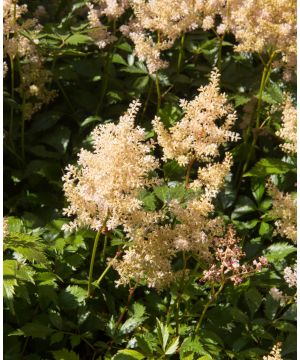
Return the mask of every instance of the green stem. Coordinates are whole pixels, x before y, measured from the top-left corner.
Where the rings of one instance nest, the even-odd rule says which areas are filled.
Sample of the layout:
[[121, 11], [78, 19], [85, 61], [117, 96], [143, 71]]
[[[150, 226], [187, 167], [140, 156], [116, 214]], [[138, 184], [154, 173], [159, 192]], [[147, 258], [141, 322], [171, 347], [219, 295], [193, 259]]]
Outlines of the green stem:
[[24, 113], [25, 101], [25, 97], [23, 94], [22, 98], [22, 102], [21, 121], [21, 155], [23, 160], [25, 160], [25, 120]]
[[115, 326], [115, 330], [118, 330], [119, 326], [120, 326], [123, 319], [123, 318], [128, 310], [130, 304], [135, 291], [137, 287], [138, 283], [136, 283], [134, 287], [129, 289], [129, 293], [127, 303], [122, 312]]
[[202, 312], [199, 320], [195, 329], [195, 334], [197, 334], [201, 326], [206, 313], [210, 305], [215, 301], [216, 301], [219, 295], [223, 289], [226, 281], [222, 280], [221, 284], [218, 290], [215, 294], [211, 294], [211, 296], [209, 300], [205, 305]]
[[[96, 284], [98, 287], [100, 283], [106, 274], [112, 266], [112, 261], [109, 262], [111, 263], [109, 263], [101, 274], [97, 281], [96, 280]], [[114, 260], [118, 258], [122, 253], [122, 251], [118, 251], [113, 259]]]
[[150, 85], [149, 87], [147, 96], [145, 104], [143, 110], [142, 117], [142, 121], [143, 119], [145, 114], [148, 107], [149, 102], [151, 95], [154, 81], [150, 78]]
[[176, 304], [176, 314], [175, 312], [176, 320], [176, 336], [178, 336], [179, 332], [179, 318], [180, 302], [182, 295], [183, 290], [185, 283], [184, 283], [186, 267], [187, 265], [187, 261], [184, 251], [183, 253], [183, 273], [181, 279], [180, 284], [177, 295]]
[[[14, 99], [14, 89], [15, 85], [14, 68], [14, 62], [12, 58], [10, 57], [9, 56], [10, 61], [10, 65], [11, 69], [10, 73], [11, 75], [11, 97], [13, 101]], [[13, 127], [14, 117], [14, 111], [13, 106], [11, 106], [10, 111], [10, 121], [9, 134], [11, 140], [12, 138]]]
[[[22, 98], [21, 111], [21, 156], [24, 161], [25, 159], [25, 101], [25, 93], [24, 95], [25, 88], [23, 88], [23, 92], [20, 94]], [[20, 64], [19, 58], [17, 55], [16, 60], [17, 68], [19, 75], [20, 81], [21, 87], [23, 82], [21, 69]]]
[[190, 177], [192, 166], [195, 160], [196, 159], [191, 159], [188, 165], [186, 174], [185, 179], [185, 188], [188, 188], [189, 187], [189, 183]]
[[[275, 50], [271, 55], [268, 62], [264, 67], [261, 80], [258, 97], [258, 102], [256, 111], [255, 130], [259, 129], [260, 125], [260, 120], [262, 103], [262, 99], [263, 93], [265, 89], [271, 74], [271, 68], [273, 60], [276, 54]], [[246, 171], [253, 154], [257, 140], [257, 136], [256, 132], [253, 136], [253, 140], [252, 141], [250, 150], [246, 161], [243, 167], [243, 168], [240, 179]], [[247, 131], [244, 142], [246, 143], [251, 133], [251, 124], [250, 124]]]
[[105, 258], [105, 254], [107, 245], [107, 235], [105, 235], [104, 240], [103, 248], [101, 257], [102, 259], [103, 262]]
[[161, 95], [159, 81], [158, 73], [156, 73], [156, 81], [155, 79], [156, 84], [157, 98], [157, 112], [156, 110], [157, 114], [159, 110], [161, 105]]
[[217, 66], [219, 70], [220, 71], [221, 71], [222, 61], [222, 51], [223, 41], [225, 34], [226, 33], [222, 34], [223, 35], [219, 37], [218, 55], [217, 62]]
[[179, 74], [181, 70], [181, 67], [184, 54], [184, 48], [185, 34], [182, 34], [181, 39], [179, 51], [177, 66], [177, 73]]
[[103, 80], [101, 84], [100, 97], [99, 102], [96, 109], [96, 115], [98, 115], [101, 110], [102, 110], [104, 98], [105, 96], [108, 84], [109, 74], [109, 67], [112, 61], [112, 59], [116, 49], [115, 46], [115, 44], [113, 44], [113, 46], [112, 51], [107, 53], [106, 57], [106, 61], [104, 66], [103, 75]]
[[95, 258], [96, 253], [98, 244], [100, 237], [103, 228], [100, 228], [97, 233], [94, 242], [94, 247], [93, 245], [92, 255], [90, 263], [89, 273], [88, 284], [88, 292], [87, 297], [89, 297], [91, 296], [92, 284], [93, 270], [94, 266]]

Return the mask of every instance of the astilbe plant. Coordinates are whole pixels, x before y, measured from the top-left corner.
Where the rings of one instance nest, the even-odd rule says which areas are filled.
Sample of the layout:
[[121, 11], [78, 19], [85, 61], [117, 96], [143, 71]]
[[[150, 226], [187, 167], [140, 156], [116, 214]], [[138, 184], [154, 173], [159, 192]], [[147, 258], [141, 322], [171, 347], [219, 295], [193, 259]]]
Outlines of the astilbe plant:
[[[296, 67], [296, 0], [100, 0], [42, 3], [4, 0], [4, 78], [6, 93], [5, 150], [7, 154], [7, 182], [12, 184], [5, 198], [5, 215], [3, 227], [5, 300], [8, 323], [6, 330], [8, 343], [18, 345], [8, 351], [7, 358], [37, 357], [106, 359], [139, 358], [222, 359], [280, 359], [294, 356], [296, 281], [296, 227], [295, 172], [297, 137], [296, 110], [294, 98], [294, 78]], [[101, 273], [94, 282], [94, 264]], [[45, 183], [51, 188], [51, 195], [45, 194]], [[87, 137], [94, 122], [100, 123]], [[61, 184], [61, 166], [66, 166]], [[61, 197], [61, 186], [65, 196], [65, 206]], [[120, 111], [128, 106], [128, 110], [120, 117]], [[76, 161], [72, 158], [82, 146]], [[61, 213], [69, 219], [58, 219]]]
[[[158, 167], [159, 163], [152, 154], [154, 143], [144, 141], [145, 133], [140, 127], [134, 127], [134, 119], [139, 106], [138, 102], [132, 103], [127, 113], [121, 117], [118, 124], [108, 124], [97, 127], [92, 134], [94, 151], [81, 150], [77, 166], [69, 166], [63, 178], [65, 195], [70, 205], [65, 210], [65, 215], [76, 217], [65, 229], [71, 229], [86, 226], [98, 231], [92, 256], [90, 275], [92, 275], [95, 253], [100, 234], [122, 226], [128, 238], [128, 245], [121, 259], [113, 258], [107, 266], [113, 266], [118, 272], [120, 277], [116, 284], [126, 284], [133, 280], [137, 283], [145, 283], [160, 290], [165, 288], [190, 271], [185, 267], [180, 270], [173, 270], [172, 261], [182, 253], [186, 261], [191, 257], [211, 263], [215, 261], [211, 251], [212, 244], [224, 244], [223, 236], [226, 227], [221, 218], [211, 216], [214, 210], [213, 200], [221, 187], [231, 165], [231, 157], [227, 154], [222, 162], [216, 162], [216, 158], [221, 158], [219, 147], [226, 141], [237, 141], [238, 135], [230, 130], [234, 123], [236, 116], [225, 95], [219, 92], [219, 74], [216, 69], [211, 75], [209, 85], [199, 88], [199, 95], [193, 100], [180, 102], [185, 113], [182, 119], [169, 132], [164, 129], [158, 117], [154, 121], [154, 128], [158, 135], [158, 142], [164, 153], [163, 160], [172, 159], [187, 168], [183, 188], [188, 196], [181, 199], [174, 199], [166, 203], [161, 209], [149, 211], [144, 208], [139, 197], [141, 191], [162, 183], [153, 172]], [[265, 261], [255, 262], [254, 268], [239, 265], [239, 260], [243, 254], [235, 244], [238, 240], [231, 229], [227, 253], [230, 249], [229, 257], [235, 256], [236, 260], [229, 271], [234, 270], [231, 279], [237, 284], [245, 276], [260, 270]], [[197, 165], [197, 179], [190, 181], [192, 165]], [[221, 280], [216, 274], [214, 280]], [[213, 272], [209, 270], [204, 277]], [[225, 259], [217, 258], [223, 263]]]

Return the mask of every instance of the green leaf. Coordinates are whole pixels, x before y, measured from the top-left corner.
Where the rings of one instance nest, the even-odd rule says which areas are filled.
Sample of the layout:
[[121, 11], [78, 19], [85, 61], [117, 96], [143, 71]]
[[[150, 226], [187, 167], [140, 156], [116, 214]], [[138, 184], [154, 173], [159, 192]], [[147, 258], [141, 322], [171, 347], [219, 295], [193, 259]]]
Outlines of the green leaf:
[[150, 193], [145, 190], [143, 190], [140, 194], [140, 199], [143, 203], [144, 206], [146, 210], [153, 211], [156, 209], [156, 203], [157, 201], [155, 195], [152, 193]]
[[158, 318], [156, 320], [157, 324], [156, 327], [159, 341], [162, 348], [165, 353], [167, 342], [168, 344], [169, 334], [168, 327], [164, 325], [160, 322]]
[[90, 124], [95, 122], [100, 123], [102, 120], [103, 119], [99, 116], [90, 116], [86, 118], [80, 125], [82, 127], [84, 127]]
[[251, 189], [253, 196], [258, 204], [260, 203], [265, 192], [265, 183], [264, 179], [253, 177], [251, 180]]
[[245, 196], [240, 196], [237, 201], [235, 208], [231, 216], [233, 220], [235, 220], [245, 215], [250, 214], [256, 211], [257, 209], [256, 205], [249, 197]]
[[262, 302], [263, 298], [260, 292], [255, 288], [250, 288], [245, 294], [245, 298], [248, 306], [250, 310], [252, 317], [255, 313], [259, 308]]
[[163, 165], [164, 177], [168, 179], [169, 180], [181, 180], [185, 173], [184, 167], [180, 166], [177, 161], [173, 160], [171, 161], [169, 161]]
[[115, 53], [112, 58], [112, 62], [115, 63], [121, 64], [127, 66], [127, 62], [124, 60], [120, 54]]
[[168, 202], [174, 199], [178, 199], [180, 201], [183, 199], [186, 193], [186, 190], [183, 184], [174, 184], [176, 185], [171, 187], [166, 185], [155, 187], [154, 190], [155, 195], [163, 202]]
[[149, 356], [152, 354], [153, 350], [153, 345], [151, 340], [147, 334], [143, 334], [141, 335], [136, 335], [137, 344], [139, 349], [141, 349], [142, 352], [148, 356]]
[[81, 338], [79, 335], [73, 335], [70, 337], [70, 341], [72, 348], [73, 348], [79, 345], [80, 344]]
[[124, 72], [130, 73], [133, 74], [148, 74], [148, 73], [146, 69], [138, 68], [140, 67], [130, 66], [125, 67], [127, 68], [122, 68], [121, 71]]
[[178, 347], [179, 343], [179, 337], [176, 338], [168, 344], [167, 348], [165, 352], [165, 355], [171, 355], [175, 353]]
[[284, 174], [288, 172], [295, 171], [295, 169], [294, 165], [288, 163], [283, 161], [276, 158], [263, 158], [265, 159], [261, 159], [258, 163], [256, 163], [252, 169], [243, 176], [245, 177], [250, 176], [261, 177], [265, 177], [269, 175], [276, 174]]
[[143, 91], [147, 85], [149, 81], [149, 77], [148, 75], [146, 76], [138, 77], [133, 83], [133, 87], [134, 89], [139, 91]]
[[259, 235], [262, 236], [271, 236], [273, 229], [273, 228], [270, 224], [263, 221], [262, 221], [260, 225], [259, 231]]
[[266, 251], [266, 257], [270, 263], [276, 263], [280, 262], [289, 255], [295, 252], [296, 252], [296, 248], [292, 245], [285, 242], [279, 242], [281, 243], [276, 243], [269, 246]]
[[49, 145], [54, 148], [58, 151], [62, 153], [66, 153], [65, 152], [69, 143], [71, 133], [70, 129], [64, 126], [57, 126], [54, 131], [49, 134], [41, 139], [40, 141]]
[[79, 355], [78, 355], [73, 351], [69, 351], [65, 348], [57, 351], [52, 351], [53, 356], [55, 360], [80, 360]]
[[15, 232], [11, 232], [9, 238], [5, 240], [4, 246], [6, 250], [8, 248], [20, 254], [27, 260], [33, 262], [42, 263], [46, 263], [47, 259], [44, 253], [45, 246], [38, 235], [33, 235]]
[[131, 332], [143, 323], [147, 317], [133, 315], [133, 316], [127, 319], [121, 327], [120, 329], [120, 333], [123, 334], [127, 334]]
[[30, 322], [32, 323], [28, 323], [22, 327], [20, 329], [23, 335], [27, 337], [37, 338], [44, 339], [50, 336], [54, 331], [54, 329], [50, 328], [45, 325], [35, 322]]
[[141, 360], [145, 359], [145, 356], [141, 353], [135, 350], [127, 349], [123, 349], [125, 350], [119, 350], [117, 354], [111, 359], [116, 360]]
[[290, 333], [283, 342], [282, 350], [282, 354], [283, 356], [297, 351], [297, 334], [293, 333]]
[[61, 342], [63, 339], [64, 335], [65, 334], [61, 332], [58, 332], [54, 333], [52, 336], [51, 334], [50, 341], [50, 345]]
[[84, 303], [87, 295], [87, 291], [84, 289], [76, 285], [69, 285], [65, 290], [60, 293], [59, 298], [59, 302], [62, 308], [64, 308], [67, 310], [73, 310], [77, 308], [79, 306]]
[[275, 317], [277, 313], [277, 311], [280, 305], [278, 301], [274, 300], [272, 296], [269, 293], [266, 298], [265, 309], [264, 307], [264, 312], [266, 316], [269, 320], [273, 320]]
[[92, 39], [92, 38], [86, 35], [80, 33], [76, 33], [67, 38], [64, 43], [68, 45], [76, 45], [89, 44], [94, 41]]
[[247, 104], [251, 99], [250, 97], [243, 95], [238, 94], [233, 96], [229, 99], [233, 99], [235, 103], [235, 107], [239, 107], [239, 106]]
[[296, 304], [292, 304], [289, 308], [280, 318], [282, 320], [296, 321], [297, 319], [297, 304], [295, 303]]
[[275, 321], [274, 323], [273, 321], [273, 326], [280, 331], [285, 332], [292, 332], [296, 333], [297, 331], [296, 326], [286, 321]]

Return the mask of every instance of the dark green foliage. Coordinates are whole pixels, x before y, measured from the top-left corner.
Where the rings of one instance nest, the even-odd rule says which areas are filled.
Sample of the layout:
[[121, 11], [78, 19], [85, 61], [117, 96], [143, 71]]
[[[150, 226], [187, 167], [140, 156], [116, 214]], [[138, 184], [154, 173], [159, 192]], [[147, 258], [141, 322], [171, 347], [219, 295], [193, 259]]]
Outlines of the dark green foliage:
[[[237, 229], [247, 262], [265, 254], [270, 266], [237, 286], [227, 283], [216, 301], [210, 304], [198, 333], [193, 332], [213, 289], [217, 290], [218, 284], [204, 284], [199, 281], [208, 264], [192, 258], [189, 265], [194, 268], [185, 284], [176, 284], [160, 293], [143, 285], [136, 288], [132, 299], [128, 303], [128, 296], [132, 288], [114, 285], [119, 275], [110, 267], [99, 285], [93, 283], [93, 297], [87, 297], [88, 273], [95, 232], [83, 229], [71, 235], [60, 229], [68, 220], [63, 218], [62, 210], [65, 205], [61, 179], [67, 164], [76, 162], [78, 151], [82, 148], [91, 149], [90, 133], [96, 125], [116, 121], [133, 99], [140, 98], [142, 107], [137, 119], [137, 124], [147, 129], [147, 139], [156, 138], [150, 121], [158, 114], [167, 128], [172, 126], [182, 117], [182, 109], [178, 106], [180, 98], [193, 99], [201, 85], [207, 84], [210, 71], [218, 62], [219, 38], [212, 32], [198, 30], [185, 34], [184, 57], [181, 68], [177, 71], [178, 42], [164, 55], [170, 63], [169, 67], [158, 73], [158, 80], [162, 96], [161, 105], [157, 112], [157, 94], [155, 90], [155, 75], [148, 73], [147, 67], [134, 56], [132, 43], [119, 34], [117, 42], [102, 50], [98, 49], [86, 32], [79, 11], [87, 1], [57, 1], [55, 6], [48, 6], [49, 14], [40, 39], [39, 49], [47, 58], [46, 65], [53, 75], [52, 87], [59, 94], [50, 104], [41, 108], [25, 126], [25, 153], [21, 156], [20, 98], [11, 96], [10, 72], [4, 80], [4, 214], [8, 221], [9, 234], [4, 240], [3, 280], [4, 288], [4, 359], [107, 360], [177, 359], [184, 360], [262, 359], [278, 341], [283, 342], [283, 359], [296, 360], [296, 305], [293, 298], [294, 290], [289, 288], [283, 278], [283, 268], [295, 264], [296, 246], [275, 232], [275, 219], [269, 214], [273, 204], [266, 190], [266, 182], [271, 175], [280, 188], [287, 192], [295, 191], [295, 159], [283, 155], [275, 131], [279, 129], [280, 116], [276, 115], [261, 129], [250, 128], [249, 134], [243, 134], [238, 122], [235, 130], [242, 134], [240, 141], [234, 145], [224, 144], [224, 148], [233, 154], [234, 165], [215, 201], [215, 213]], [[240, 120], [244, 113], [243, 107], [258, 95], [262, 66], [258, 56], [234, 53], [232, 36], [226, 35], [221, 47], [221, 87], [232, 102]], [[162, 209], [172, 200], [185, 201], [197, 195], [183, 185], [186, 170], [174, 160], [165, 162], [159, 175], [165, 183], [139, 195], [147, 211]], [[120, 228], [109, 234], [100, 244], [95, 261], [94, 275], [96, 280], [107, 266], [106, 259], [113, 258], [128, 243]], [[278, 74], [274, 72], [262, 95], [262, 115], [269, 113], [271, 105], [282, 104], [284, 91], [296, 92], [292, 85], [283, 84]], [[273, 286], [280, 289], [293, 300], [282, 306], [268, 294]], [[14, 127], [10, 130], [10, 116], [12, 110], [14, 115]], [[182, 260], [177, 258], [173, 265], [181, 268]], [[34, 9], [37, 1], [28, 2], [30, 11]]]

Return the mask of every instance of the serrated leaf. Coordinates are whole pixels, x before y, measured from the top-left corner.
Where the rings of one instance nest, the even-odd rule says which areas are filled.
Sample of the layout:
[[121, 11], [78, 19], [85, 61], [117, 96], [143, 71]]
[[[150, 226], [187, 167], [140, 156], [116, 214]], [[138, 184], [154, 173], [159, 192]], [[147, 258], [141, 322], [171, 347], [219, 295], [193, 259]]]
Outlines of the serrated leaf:
[[243, 95], [238, 94], [238, 95], [233, 96], [232, 99], [233, 99], [235, 103], [235, 107], [239, 107], [239, 106], [247, 104], [251, 99], [250, 97]]
[[256, 205], [249, 197], [245, 196], [240, 196], [237, 201], [235, 208], [231, 216], [233, 220], [235, 220], [245, 215], [250, 214], [256, 211], [257, 209]]
[[51, 345], [57, 343], [61, 342], [63, 339], [64, 335], [65, 334], [61, 332], [57, 332], [55, 333], [52, 335], [51, 335], [50, 339], [50, 343]]
[[259, 162], [255, 164], [253, 168], [245, 174], [242, 176], [246, 177], [250, 176], [263, 177], [274, 174], [284, 174], [288, 172], [295, 171], [294, 165], [288, 163], [276, 158], [264, 158], [259, 161]]
[[124, 60], [120, 54], [115, 53], [114, 55], [113, 53], [112, 62], [115, 63], [121, 64], [127, 66], [127, 62]]
[[272, 296], [269, 293], [266, 298], [265, 309], [264, 307], [264, 312], [266, 316], [269, 320], [273, 320], [275, 317], [278, 309], [280, 305], [278, 301], [274, 300]]
[[156, 327], [159, 341], [161, 346], [164, 352], [166, 350], [166, 346], [168, 342], [169, 336], [169, 334], [168, 327], [164, 325], [164, 324], [160, 322], [158, 318], [156, 320], [157, 324]]
[[136, 90], [142, 91], [147, 85], [149, 81], [149, 76], [147, 75], [148, 76], [143, 76], [136, 79], [135, 80], [133, 84], [133, 88]]
[[253, 196], [259, 205], [265, 192], [265, 183], [264, 179], [253, 177], [251, 180], [251, 189]]
[[69, 351], [66, 349], [60, 349], [62, 350], [52, 351], [53, 356], [55, 360], [80, 360], [79, 355], [78, 355], [73, 351]]
[[296, 321], [297, 319], [297, 304], [295, 303], [296, 304], [292, 304], [289, 308], [280, 318], [280, 319], [285, 320]]
[[127, 349], [123, 349], [125, 350], [119, 350], [117, 354], [113, 357], [113, 360], [141, 360], [145, 359], [145, 356], [139, 352], [135, 350]]
[[64, 42], [65, 44], [70, 45], [79, 45], [91, 43], [93, 41], [92, 38], [86, 35], [80, 33], [76, 33], [67, 38]]
[[79, 345], [80, 344], [81, 338], [79, 335], [73, 335], [70, 337], [70, 341], [72, 348], [73, 348]]
[[270, 224], [263, 221], [262, 221], [259, 228], [259, 235], [262, 236], [270, 236], [272, 234], [273, 228]]
[[63, 291], [62, 291], [59, 297], [59, 301], [61, 305], [61, 307], [70, 310], [76, 309], [80, 304], [84, 303], [87, 295], [87, 291], [84, 289], [76, 285], [70, 285]]
[[122, 326], [121, 325], [120, 332], [122, 334], [127, 334], [131, 332], [135, 329], [142, 324], [147, 317], [130, 317], [130, 318], [126, 320]]
[[102, 119], [100, 116], [90, 116], [86, 118], [80, 125], [82, 127], [84, 127], [92, 123], [97, 122], [95, 123], [100, 123]]
[[165, 355], [171, 355], [175, 353], [178, 347], [179, 343], [179, 337], [178, 337], [169, 343], [165, 352]]
[[124, 72], [135, 74], [147, 74], [147, 70], [139, 68], [140, 67], [130, 66], [125, 67], [127, 68], [122, 68], [121, 71]]
[[166, 185], [155, 187], [154, 190], [155, 195], [163, 202], [168, 202], [175, 199], [178, 199], [179, 201], [183, 199], [186, 193], [186, 190], [183, 184], [175, 184], [175, 186], [168, 186]]
[[253, 316], [260, 306], [262, 302], [263, 298], [260, 292], [255, 288], [250, 288], [245, 294], [245, 298], [248, 306], [252, 315]]
[[142, 350], [142, 352], [148, 356], [150, 356], [152, 353], [153, 349], [151, 341], [149, 339], [146, 334], [142, 334], [144, 335], [137, 335], [136, 337], [138, 348]]
[[140, 197], [139, 197], [141, 201], [142, 201], [144, 206], [146, 210], [153, 211], [156, 209], [156, 200], [157, 202], [155, 195], [152, 193], [146, 192], [148, 191], [144, 191], [140, 193]]
[[269, 246], [266, 251], [266, 258], [267, 258], [269, 262], [281, 262], [284, 258], [293, 253], [296, 252], [296, 248], [292, 245], [285, 242], [279, 242], [281, 243], [276, 243]]
[[45, 339], [46, 338], [54, 332], [54, 329], [50, 328], [45, 325], [35, 322], [30, 322], [32, 323], [28, 323], [22, 327], [21, 327], [20, 331], [21, 330], [24, 336], [28, 337]]

